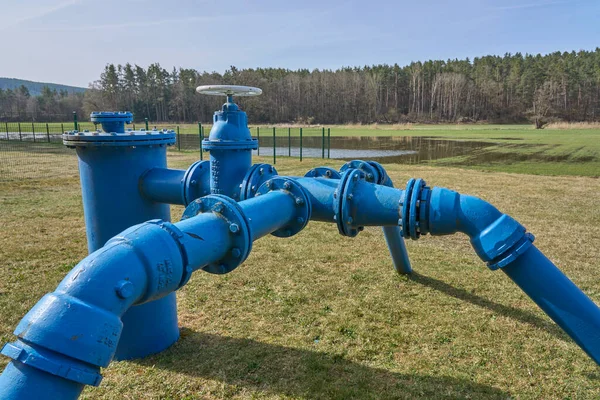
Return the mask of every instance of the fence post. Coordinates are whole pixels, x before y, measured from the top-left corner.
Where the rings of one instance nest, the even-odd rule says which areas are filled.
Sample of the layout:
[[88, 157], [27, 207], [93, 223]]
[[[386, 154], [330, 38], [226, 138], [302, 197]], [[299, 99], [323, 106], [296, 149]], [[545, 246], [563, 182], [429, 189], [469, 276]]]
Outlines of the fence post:
[[33, 137], [33, 141], [36, 142], [35, 131], [34, 123], [32, 121], [32, 129]]
[[288, 127], [288, 156], [291, 157], [291, 128]]
[[178, 124], [177, 126], [177, 139], [178, 151], [181, 151], [181, 143], [180, 132], [180, 128]]
[[199, 134], [199, 145], [200, 159], [202, 162], [203, 158], [203, 151], [202, 147], [203, 135], [203, 128], [201, 122], [198, 122]]
[[73, 115], [74, 129], [75, 130], [77, 131], [78, 129], [78, 125], [77, 114], [74, 110], [73, 113]]
[[9, 139], [9, 135], [8, 122], [5, 122], [6, 133], [6, 137], [8, 141]]
[[322, 157], [324, 160], [325, 156], [325, 129], [323, 126], [322, 131]]
[[276, 164], [276, 129], [277, 128], [273, 127], [273, 163]]
[[327, 151], [327, 158], [330, 159], [330, 145], [331, 141], [330, 132], [330, 128], [328, 128], [327, 131], [328, 150]]
[[49, 127], [48, 123], [46, 123], [46, 130], [47, 136], [47, 140], [48, 144], [50, 142], [50, 138]]
[[22, 136], [21, 125], [19, 121], [18, 123], [19, 139], [21, 142], [22, 140]]
[[148, 118], [146, 118], [148, 117], [144, 118], [145, 124], [145, 130], [147, 131], [149, 129], [148, 122]]
[[303, 130], [304, 129], [300, 128], [300, 149], [299, 153], [300, 161], [302, 161], [303, 151]]
[[257, 127], [257, 156], [260, 156], [260, 129], [261, 128]]

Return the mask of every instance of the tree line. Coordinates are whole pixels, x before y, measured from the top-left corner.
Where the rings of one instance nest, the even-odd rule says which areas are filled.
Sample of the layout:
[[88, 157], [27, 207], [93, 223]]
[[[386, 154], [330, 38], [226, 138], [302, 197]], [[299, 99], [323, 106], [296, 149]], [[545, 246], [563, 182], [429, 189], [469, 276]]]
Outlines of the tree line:
[[63, 121], [69, 118], [72, 112], [77, 112], [79, 116], [84, 114], [84, 93], [71, 92], [65, 89], [58, 90], [45, 86], [41, 89], [41, 93], [37, 96], [31, 95], [28, 86], [22, 85], [14, 89], [0, 89], [0, 121], [35, 121], [46, 122]]
[[[293, 70], [278, 68], [239, 69], [233, 66], [222, 74], [183, 68], [168, 71], [157, 63], [145, 68], [135, 65], [106, 65], [98, 81], [94, 82], [83, 96], [67, 95], [68, 99], [82, 101], [72, 109], [82, 109], [87, 113], [97, 110], [130, 110], [139, 121], [146, 117], [153, 121], [206, 122], [211, 120], [213, 113], [225, 99], [195, 94], [196, 86], [210, 84], [232, 84], [254, 86], [263, 88], [263, 95], [253, 98], [240, 98], [236, 101], [246, 110], [252, 123], [313, 123], [317, 124], [486, 121], [491, 122], [523, 122], [534, 119], [539, 120], [597, 121], [600, 117], [600, 47], [592, 51], [557, 52], [545, 55], [509, 54], [460, 60], [413, 62], [408, 65], [377, 65], [361, 67], [346, 67], [335, 70]], [[38, 105], [38, 111], [48, 111], [49, 100]], [[55, 106], [63, 105], [58, 94], [54, 94]]]

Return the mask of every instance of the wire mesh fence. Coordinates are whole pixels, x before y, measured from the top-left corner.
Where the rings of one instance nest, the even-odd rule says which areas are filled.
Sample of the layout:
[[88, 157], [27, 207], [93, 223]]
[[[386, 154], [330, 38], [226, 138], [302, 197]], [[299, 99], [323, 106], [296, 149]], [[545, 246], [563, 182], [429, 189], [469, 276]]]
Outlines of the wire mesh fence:
[[0, 139], [0, 181], [5, 181], [31, 179], [40, 179], [77, 176], [78, 172], [77, 159], [74, 150], [62, 145], [62, 140], [58, 141], [44, 142], [29, 140], [12, 140]]

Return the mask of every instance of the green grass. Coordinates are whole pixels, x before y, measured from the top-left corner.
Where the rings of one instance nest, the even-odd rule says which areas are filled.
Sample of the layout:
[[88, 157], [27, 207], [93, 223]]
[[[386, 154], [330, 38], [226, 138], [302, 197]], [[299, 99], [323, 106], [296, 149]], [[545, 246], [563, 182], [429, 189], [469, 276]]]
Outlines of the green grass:
[[[532, 125], [440, 124], [413, 124], [411, 125], [349, 125], [327, 126], [333, 137], [340, 136], [416, 136], [452, 140], [487, 142], [491, 145], [466, 156], [452, 157], [429, 161], [427, 163], [434, 166], [466, 168], [484, 171], [521, 173], [540, 175], [559, 175], [600, 177], [600, 129], [554, 129], [534, 130]], [[198, 124], [149, 124], [160, 129], [179, 129], [181, 134], [198, 134]], [[322, 127], [303, 127], [303, 136], [321, 136]], [[288, 134], [288, 127], [277, 126], [276, 135], [284, 141]], [[264, 126], [259, 128], [261, 137], [271, 137], [273, 128]], [[290, 128], [293, 136], [299, 136], [299, 127], [295, 126]], [[82, 129], [93, 129], [93, 123], [82, 123]], [[251, 126], [252, 135], [257, 136], [257, 126]], [[207, 136], [211, 126], [205, 125], [205, 133]], [[52, 123], [52, 130], [61, 123]], [[144, 124], [137, 124], [135, 129], [140, 129]], [[72, 122], [63, 125], [72, 128]]]
[[[468, 156], [448, 158], [431, 161], [428, 163], [438, 166], [467, 168], [485, 171], [508, 172], [542, 175], [566, 175], [600, 177], [600, 129], [553, 129], [535, 130], [531, 125], [486, 125], [482, 124], [466, 125], [420, 125], [416, 124], [405, 127], [392, 125], [338, 126], [327, 126], [331, 131], [331, 136], [417, 136], [453, 140], [479, 141], [489, 143], [493, 145]], [[303, 129], [303, 136], [321, 136], [321, 127], [308, 127]], [[276, 133], [278, 137], [287, 137], [287, 128], [278, 126]], [[271, 127], [260, 127], [261, 135], [270, 136], [272, 132]], [[292, 135], [299, 136], [299, 127], [293, 127]], [[196, 133], [191, 126], [186, 126], [185, 132]], [[256, 127], [251, 127], [252, 134], [256, 136]], [[205, 126], [205, 131], [209, 132], [210, 126]]]
[[[386, 398], [465, 399], [595, 399], [600, 397], [600, 374], [597, 366], [502, 273], [489, 271], [475, 255], [465, 236], [428, 237], [406, 244], [416, 273], [411, 278], [394, 274], [381, 230], [371, 227], [353, 239], [341, 237], [333, 224], [311, 223], [303, 232], [287, 240], [269, 236], [256, 242], [248, 260], [231, 274], [219, 276], [198, 272], [178, 294], [181, 339], [167, 351], [143, 360], [114, 363], [103, 371], [105, 378], [99, 388], [86, 388], [85, 399], [370, 399]], [[385, 166], [399, 187], [410, 177], [424, 177], [430, 185], [444, 186], [482, 197], [524, 224], [537, 237], [536, 244], [596, 302], [600, 301], [598, 274], [600, 254], [600, 180], [591, 178], [539, 176], [396, 164]], [[75, 173], [59, 178], [0, 183], [0, 342], [10, 341], [16, 324], [44, 293], [53, 290], [66, 273], [87, 253], [79, 184]], [[312, 167], [323, 164], [322, 160], [278, 158], [277, 169], [282, 174], [302, 174]], [[169, 152], [170, 167], [186, 168], [196, 157], [195, 153]], [[173, 220], [178, 220], [183, 208], [172, 207]], [[326, 162], [338, 169], [342, 162]], [[264, 156], [254, 162], [270, 162]], [[63, 164], [57, 157], [56, 168]]]
[[[543, 175], [563, 175], [600, 177], [600, 129], [553, 129], [535, 130], [532, 125], [462, 124], [429, 124], [375, 125], [332, 125], [324, 127], [331, 130], [332, 137], [341, 136], [422, 136], [452, 140], [462, 140], [487, 142], [494, 144], [472, 155], [435, 160], [428, 163], [439, 166], [467, 168], [488, 171], [510, 172]], [[175, 124], [150, 123], [150, 128], [179, 130], [180, 134], [198, 134], [198, 124]], [[320, 136], [322, 131], [320, 126], [303, 127], [303, 136]], [[287, 137], [287, 127], [283, 125], [276, 125], [276, 136]], [[266, 137], [272, 135], [272, 126], [260, 126], [260, 134]], [[80, 129], [94, 129], [94, 124], [82, 121]], [[61, 123], [50, 123], [50, 131], [60, 130]], [[292, 136], [299, 136], [299, 126], [292, 126], [291, 131]], [[205, 124], [204, 129], [207, 136], [212, 125]], [[251, 126], [252, 135], [257, 136], [257, 126]], [[72, 122], [65, 122], [63, 126], [72, 129]], [[144, 127], [143, 123], [137, 123], [134, 128], [139, 129]]]

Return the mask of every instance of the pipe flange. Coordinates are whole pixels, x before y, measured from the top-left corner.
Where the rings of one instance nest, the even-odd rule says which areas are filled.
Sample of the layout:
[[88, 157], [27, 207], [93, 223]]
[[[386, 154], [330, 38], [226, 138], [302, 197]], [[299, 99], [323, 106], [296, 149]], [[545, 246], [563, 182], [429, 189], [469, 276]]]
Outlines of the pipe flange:
[[325, 167], [318, 167], [310, 170], [304, 175], [304, 177], [323, 178], [335, 179], [339, 179], [341, 178], [341, 174], [334, 169], [333, 168]]
[[254, 164], [247, 172], [240, 186], [240, 201], [254, 197], [257, 192], [259, 187], [265, 182], [278, 175], [277, 170], [269, 164]]
[[379, 163], [374, 161], [368, 161], [368, 165], [369, 164], [378, 171], [378, 176], [376, 180], [375, 181], [376, 184], [388, 186], [389, 187], [393, 187], [393, 183], [387, 172], [383, 166]]
[[365, 228], [361, 226], [359, 227], [353, 227], [353, 216], [357, 213], [353, 192], [356, 185], [359, 181], [366, 181], [366, 173], [360, 169], [349, 168], [343, 173], [337, 188], [334, 193], [334, 220], [336, 221], [339, 233], [345, 236], [354, 237]]
[[213, 194], [195, 200], [187, 207], [182, 216], [182, 220], [193, 217], [199, 214], [207, 212], [212, 212], [225, 220], [229, 226], [229, 230], [233, 243], [226, 256], [218, 261], [202, 268], [204, 271], [215, 274], [225, 274], [232, 271], [245, 261], [250, 253], [252, 246], [252, 239], [250, 226], [240, 206], [232, 199], [226, 196], [217, 194]]
[[190, 204], [193, 201], [198, 198], [208, 195], [210, 191], [209, 181], [210, 177], [210, 161], [206, 160], [207, 161], [198, 161], [192, 164], [185, 172], [182, 182], [182, 197], [186, 205]]
[[[50, 357], [19, 341], [12, 343], [8, 343], [1, 349], [0, 353], [16, 361], [37, 369], [81, 384], [93, 386], [98, 386], [102, 379], [102, 374], [91, 369], [86, 370], [79, 366], [67, 364], [68, 357]], [[47, 351], [49, 354], [53, 352]]]
[[371, 164], [371, 162], [360, 160], [353, 160], [343, 165], [340, 169], [340, 173], [343, 173], [350, 169], [357, 169], [363, 171], [365, 174], [365, 181], [372, 183], [379, 183], [380, 177], [380, 173], [379, 169]]
[[303, 187], [291, 179], [280, 177], [274, 177], [260, 186], [255, 196], [262, 195], [275, 190], [282, 191], [291, 195], [294, 199], [296, 206], [296, 211], [294, 216], [289, 224], [271, 233], [273, 235], [279, 237], [290, 237], [301, 231], [307, 224], [310, 219], [312, 209], [309, 198]]
[[410, 179], [407, 183], [405, 190], [403, 192], [399, 203], [401, 220], [399, 222], [402, 229], [402, 235], [406, 238], [417, 240], [421, 234], [428, 234], [427, 208], [430, 188], [426, 186], [426, 182], [422, 179]]
[[533, 234], [527, 232], [517, 243], [512, 249], [502, 255], [498, 261], [493, 260], [488, 262], [487, 265], [490, 270], [496, 270], [502, 268], [511, 263], [533, 245], [535, 238]]

